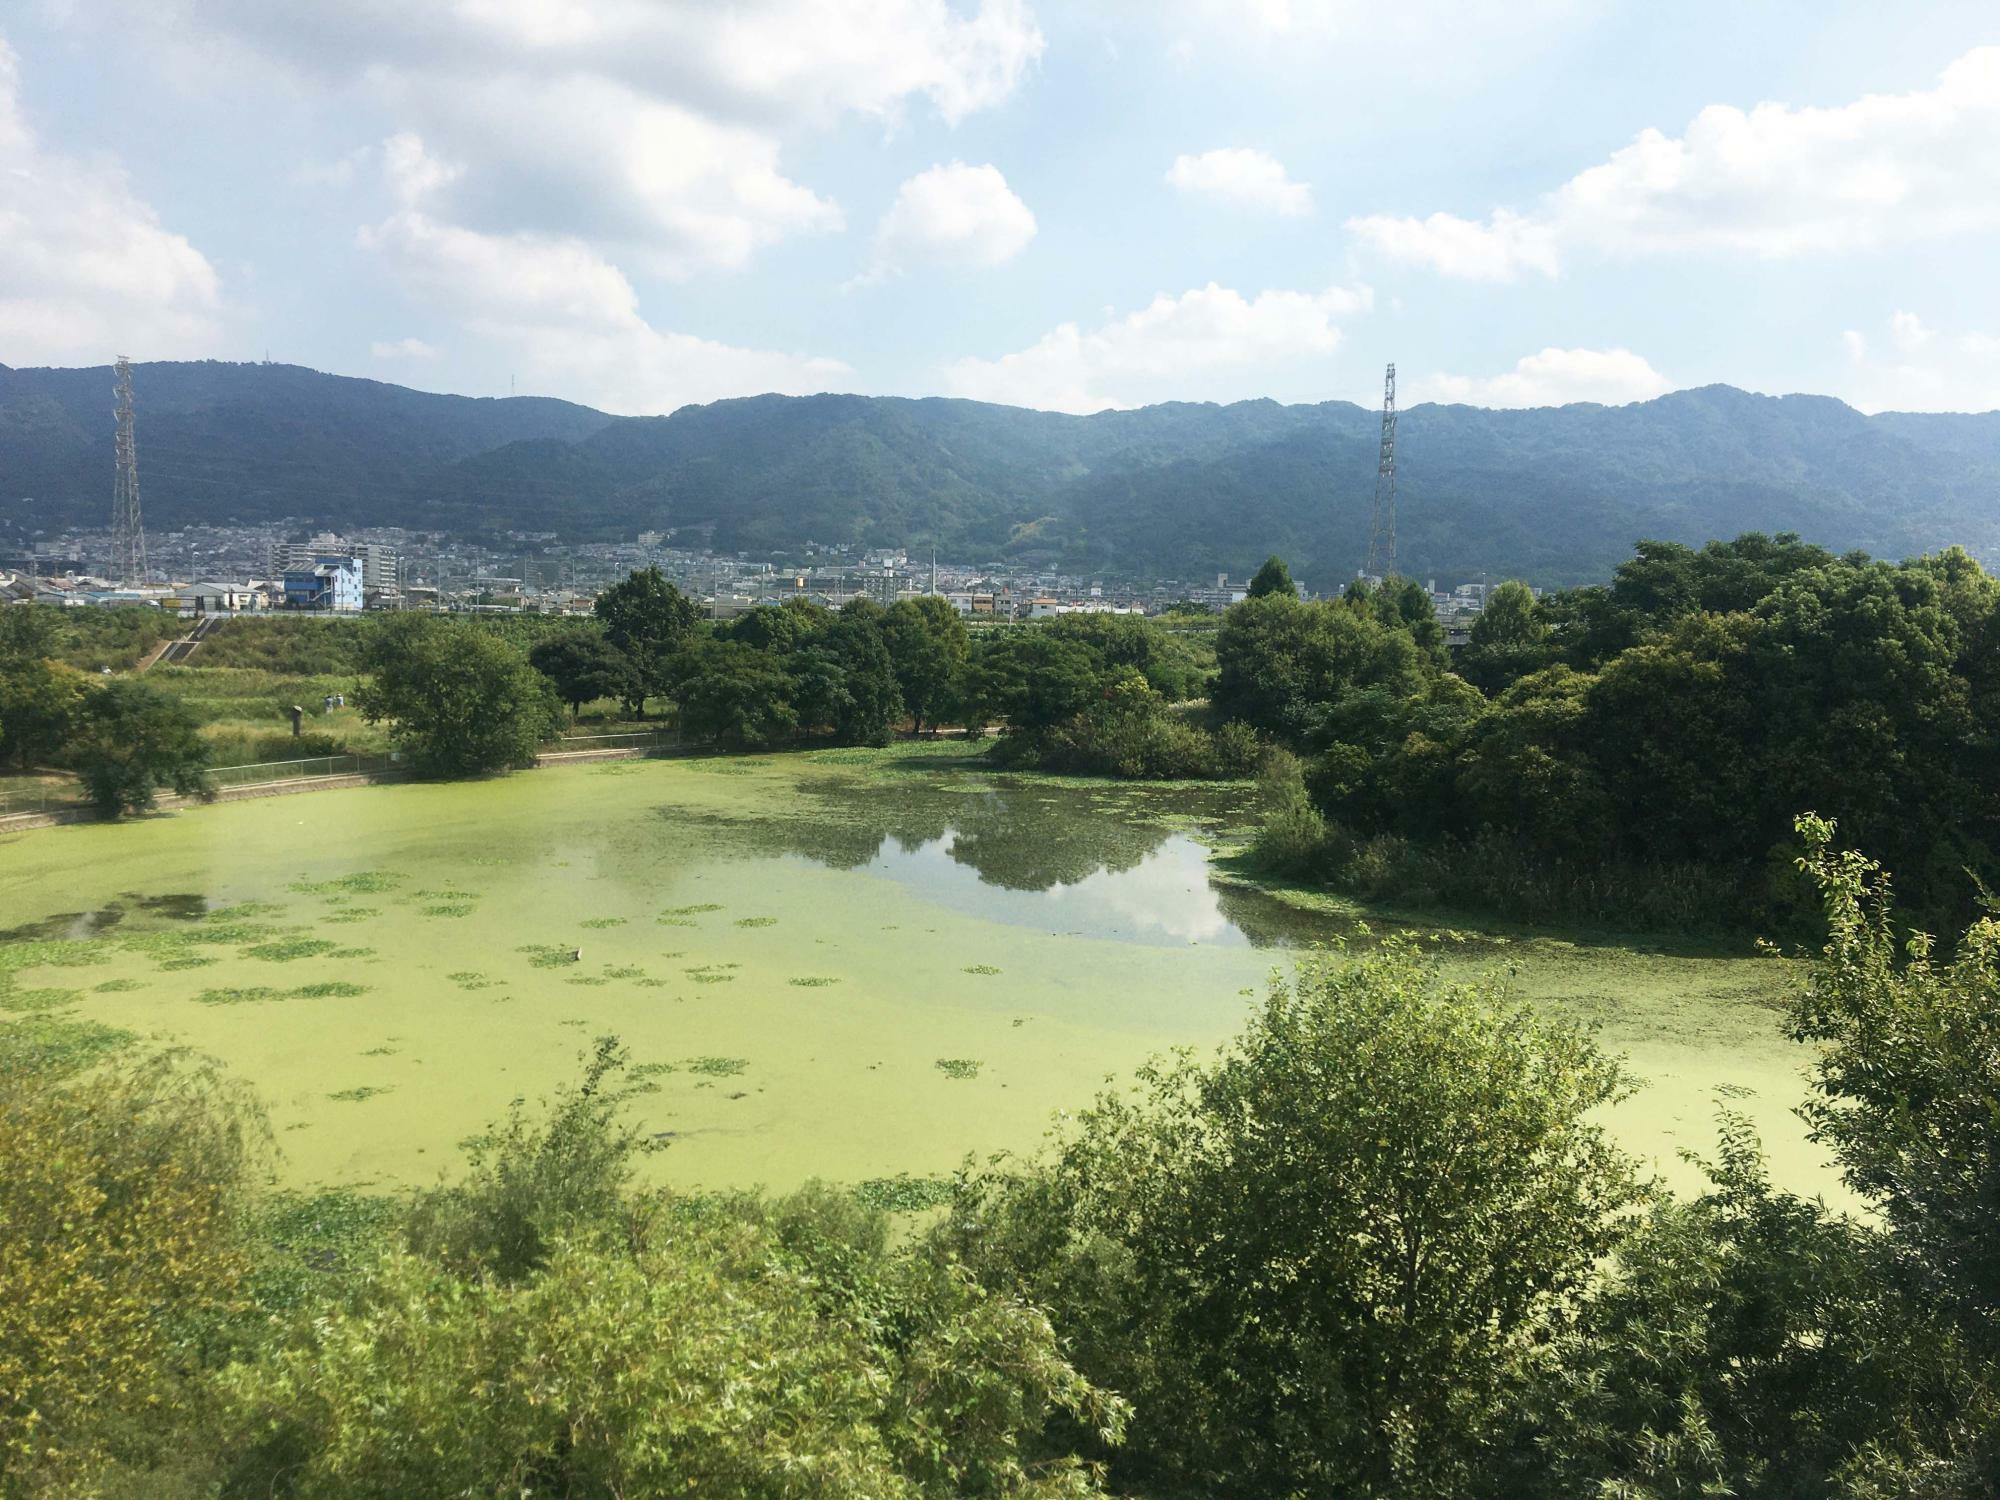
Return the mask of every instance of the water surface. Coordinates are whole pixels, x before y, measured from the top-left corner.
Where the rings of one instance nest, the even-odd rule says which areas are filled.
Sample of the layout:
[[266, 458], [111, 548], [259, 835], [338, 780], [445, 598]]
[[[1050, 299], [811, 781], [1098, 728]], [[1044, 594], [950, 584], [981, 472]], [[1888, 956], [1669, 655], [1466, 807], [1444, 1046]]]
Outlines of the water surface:
[[[897, 771], [878, 757], [830, 755], [759, 760], [620, 762], [448, 786], [395, 786], [233, 803], [125, 824], [40, 830], [0, 843], [1, 954], [60, 958], [14, 969], [1, 1000], [17, 1017], [75, 1017], [201, 1048], [256, 1085], [268, 1103], [290, 1182], [427, 1182], [456, 1162], [458, 1142], [507, 1107], [568, 1077], [593, 1036], [616, 1032], [647, 1074], [641, 1122], [672, 1145], [654, 1161], [665, 1179], [709, 1187], [947, 1172], [967, 1154], [1032, 1148], [1055, 1116], [1165, 1046], [1221, 1042], [1269, 978], [1351, 925], [1214, 879], [1204, 840], [1244, 822], [1241, 789], [1095, 786], [996, 776], [960, 758]], [[1613, 1118], [1625, 1140], [1685, 1183], [1677, 1148], [1707, 1145], [1719, 1104], [1750, 1114], [1767, 1136], [1781, 1177], [1812, 1188], [1831, 1181], [1788, 1111], [1801, 1095], [1803, 1054], [1779, 1037], [1768, 963], [1544, 941], [1466, 943], [1451, 960], [1462, 968], [1505, 966], [1532, 1002], [1589, 1020], [1647, 1083]]]

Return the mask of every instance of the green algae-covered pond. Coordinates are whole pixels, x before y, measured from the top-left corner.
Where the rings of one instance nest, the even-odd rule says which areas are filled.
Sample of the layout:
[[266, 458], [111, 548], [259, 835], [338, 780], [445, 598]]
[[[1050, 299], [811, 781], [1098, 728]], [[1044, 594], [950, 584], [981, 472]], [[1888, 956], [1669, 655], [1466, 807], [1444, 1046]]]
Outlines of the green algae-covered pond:
[[[1205, 845], [1245, 822], [1243, 789], [1104, 785], [1008, 777], [945, 747], [774, 758], [606, 762], [474, 783], [394, 786], [238, 802], [127, 823], [39, 830], [0, 841], [0, 1020], [87, 1040], [96, 1026], [191, 1046], [219, 1058], [265, 1098], [290, 1183], [388, 1186], [430, 1181], [457, 1163], [457, 1144], [521, 1095], [538, 1096], [575, 1073], [579, 1052], [607, 1031], [624, 1039], [648, 1089], [636, 1104], [645, 1128], [672, 1142], [652, 1168], [679, 1185], [788, 1187], [812, 1176], [844, 1181], [948, 1172], [967, 1154], [1033, 1147], [1053, 1118], [1157, 1050], [1227, 1038], [1269, 975], [1353, 924], [1215, 878]], [[1676, 1152], [1710, 1145], [1718, 1105], [1750, 1116], [1786, 1185], [1832, 1193], [1835, 1184], [1789, 1111], [1803, 1094], [1805, 1054], [1779, 1036], [1780, 964], [1558, 941], [1470, 939], [1449, 951], [1453, 966], [1504, 969], [1532, 1003], [1589, 1020], [1645, 1085], [1612, 1118], [1620, 1135], [1678, 1184], [1691, 1180]]]

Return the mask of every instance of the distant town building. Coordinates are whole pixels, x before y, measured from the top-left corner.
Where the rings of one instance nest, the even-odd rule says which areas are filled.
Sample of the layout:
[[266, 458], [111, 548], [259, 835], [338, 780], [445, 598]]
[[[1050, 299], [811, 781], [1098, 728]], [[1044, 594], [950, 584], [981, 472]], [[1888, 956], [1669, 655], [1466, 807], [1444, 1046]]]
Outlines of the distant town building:
[[271, 550], [271, 571], [275, 574], [316, 567], [320, 558], [331, 555], [344, 555], [358, 559], [362, 565], [364, 591], [398, 593], [405, 582], [403, 558], [395, 548], [376, 543], [350, 543], [333, 534], [323, 533], [306, 543], [276, 543]]
[[285, 568], [282, 575], [283, 607], [289, 610], [320, 612], [359, 612], [364, 606], [364, 565], [362, 559], [351, 555], [329, 554], [314, 558], [309, 566]]

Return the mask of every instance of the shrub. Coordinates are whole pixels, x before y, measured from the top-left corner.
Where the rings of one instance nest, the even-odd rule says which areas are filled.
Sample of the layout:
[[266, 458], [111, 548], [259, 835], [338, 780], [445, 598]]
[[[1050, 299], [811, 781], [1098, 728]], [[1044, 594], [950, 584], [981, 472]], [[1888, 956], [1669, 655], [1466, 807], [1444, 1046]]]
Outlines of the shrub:
[[1085, 1376], [1135, 1398], [1134, 1457], [1123, 1480], [1153, 1492], [1228, 1495], [1458, 1495], [1477, 1488], [1552, 1335], [1563, 1329], [1641, 1196], [1631, 1165], [1608, 1141], [1599, 1114], [1625, 1091], [1620, 1069], [1580, 1032], [1521, 1011], [1494, 984], [1451, 985], [1410, 945], [1391, 941], [1366, 959], [1307, 964], [1292, 984], [1277, 982], [1244, 1034], [1206, 1065], [1186, 1055], [1142, 1069], [1134, 1090], [1102, 1096], [1043, 1160], [970, 1178], [940, 1240], [966, 1257], [985, 1282], [1057, 1309]]
[[58, 1477], [71, 1484], [129, 1446], [143, 1420], [187, 1420], [200, 1401], [195, 1378], [226, 1348], [249, 1258], [237, 1224], [263, 1122], [245, 1096], [207, 1069], [173, 1053], [72, 1077], [59, 1055], [10, 1048], [0, 1069], [0, 1493], [37, 1491]]

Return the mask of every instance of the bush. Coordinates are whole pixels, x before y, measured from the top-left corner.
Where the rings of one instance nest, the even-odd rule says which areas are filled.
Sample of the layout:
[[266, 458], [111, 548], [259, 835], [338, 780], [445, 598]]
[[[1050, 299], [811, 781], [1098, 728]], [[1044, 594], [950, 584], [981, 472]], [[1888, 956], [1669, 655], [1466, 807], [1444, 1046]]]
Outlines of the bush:
[[1289, 751], [1275, 747], [1265, 755], [1259, 774], [1259, 793], [1265, 811], [1250, 848], [1251, 862], [1272, 873], [1298, 879], [1331, 879], [1339, 871], [1346, 848], [1344, 839], [1338, 846], [1332, 841], [1328, 824], [1308, 794], [1300, 761]]
[[109, 1065], [84, 1077], [71, 1076], [57, 1054], [10, 1047], [0, 1059], [0, 1493], [88, 1492], [84, 1477], [113, 1460], [147, 1462], [147, 1428], [187, 1422], [200, 1405], [199, 1376], [228, 1348], [249, 1258], [238, 1224], [263, 1123], [245, 1094], [178, 1054]]
[[523, 1100], [514, 1100], [506, 1123], [468, 1142], [469, 1169], [464, 1182], [423, 1195], [412, 1209], [410, 1248], [457, 1270], [517, 1282], [542, 1266], [558, 1241], [615, 1223], [637, 1158], [655, 1145], [619, 1120], [625, 1094], [617, 1085], [629, 1059], [614, 1037], [599, 1038], [578, 1083], [558, 1091], [541, 1125], [531, 1123]]
[[1101, 1096], [1045, 1159], [972, 1177], [940, 1236], [990, 1284], [1055, 1308], [1085, 1376], [1134, 1397], [1133, 1454], [1117, 1477], [1137, 1490], [1222, 1496], [1467, 1494], [1492, 1472], [1548, 1338], [1564, 1328], [1641, 1196], [1630, 1164], [1606, 1139], [1599, 1112], [1625, 1092], [1620, 1069], [1579, 1032], [1522, 1012], [1494, 984], [1450, 985], [1413, 947], [1392, 941], [1365, 959], [1307, 964], [1292, 984], [1278, 982], [1243, 1035], [1206, 1065], [1186, 1055], [1142, 1069], [1133, 1091]]

